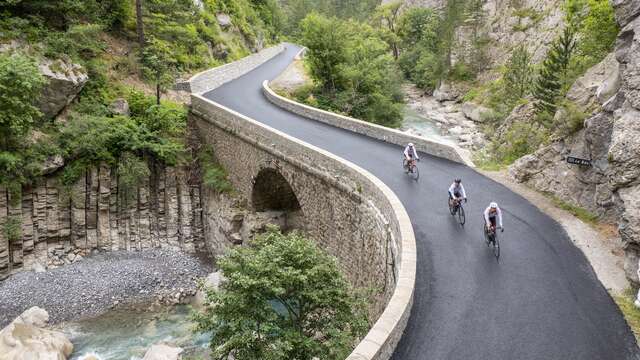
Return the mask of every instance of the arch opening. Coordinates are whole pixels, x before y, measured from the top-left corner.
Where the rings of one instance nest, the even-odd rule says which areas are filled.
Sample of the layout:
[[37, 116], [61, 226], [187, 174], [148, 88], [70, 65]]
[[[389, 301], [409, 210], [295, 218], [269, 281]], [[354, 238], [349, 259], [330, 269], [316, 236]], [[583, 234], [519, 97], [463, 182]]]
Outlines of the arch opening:
[[251, 198], [252, 207], [255, 212], [265, 214], [275, 224], [279, 226], [284, 232], [296, 229], [303, 230], [305, 225], [304, 216], [300, 203], [291, 186], [281, 173], [275, 169], [269, 168], [261, 170], [254, 180]]

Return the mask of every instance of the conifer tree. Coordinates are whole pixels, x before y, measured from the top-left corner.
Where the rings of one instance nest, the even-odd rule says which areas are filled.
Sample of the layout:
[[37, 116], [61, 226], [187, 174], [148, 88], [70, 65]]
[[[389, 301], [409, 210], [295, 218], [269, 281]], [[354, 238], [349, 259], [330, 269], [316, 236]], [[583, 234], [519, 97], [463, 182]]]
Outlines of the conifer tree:
[[553, 42], [544, 60], [536, 81], [533, 94], [537, 101], [536, 105], [536, 109], [538, 113], [546, 112], [552, 115], [556, 112], [558, 98], [562, 95], [563, 88], [565, 84], [569, 63], [573, 52], [576, 48], [575, 31], [572, 26], [568, 26], [564, 30], [561, 36]]
[[503, 77], [504, 81], [505, 92], [511, 100], [517, 100], [525, 97], [530, 93], [532, 86], [531, 82], [533, 78], [533, 71], [531, 63], [531, 55], [525, 45], [519, 45], [512, 53], [506, 65], [506, 70]]

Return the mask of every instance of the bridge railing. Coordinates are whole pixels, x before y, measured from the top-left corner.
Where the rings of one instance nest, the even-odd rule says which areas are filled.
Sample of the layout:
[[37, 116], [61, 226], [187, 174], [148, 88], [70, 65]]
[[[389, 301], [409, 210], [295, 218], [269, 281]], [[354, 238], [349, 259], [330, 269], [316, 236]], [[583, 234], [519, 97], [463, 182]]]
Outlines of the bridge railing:
[[265, 80], [263, 83], [263, 92], [267, 99], [275, 105], [288, 111], [305, 117], [314, 120], [370, 137], [390, 143], [403, 146], [411, 142], [415, 144], [417, 150], [432, 155], [470, 166], [474, 166], [469, 152], [455, 145], [412, 135], [401, 131], [353, 118], [326, 111], [293, 101], [277, 94], [269, 87], [269, 82]]

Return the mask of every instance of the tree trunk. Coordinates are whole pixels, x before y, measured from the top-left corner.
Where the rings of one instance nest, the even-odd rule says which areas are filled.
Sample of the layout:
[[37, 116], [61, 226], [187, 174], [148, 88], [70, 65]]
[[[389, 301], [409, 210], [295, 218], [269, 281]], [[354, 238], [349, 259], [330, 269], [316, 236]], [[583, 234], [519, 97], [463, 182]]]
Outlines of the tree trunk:
[[136, 0], [135, 4], [136, 8], [136, 20], [137, 24], [136, 24], [138, 39], [141, 49], [144, 47], [145, 43], [144, 25], [143, 20], [143, 8], [142, 1], [144, 0]]
[[157, 105], [160, 105], [161, 91], [161, 87], [160, 83], [157, 83], [156, 86], [156, 99]]

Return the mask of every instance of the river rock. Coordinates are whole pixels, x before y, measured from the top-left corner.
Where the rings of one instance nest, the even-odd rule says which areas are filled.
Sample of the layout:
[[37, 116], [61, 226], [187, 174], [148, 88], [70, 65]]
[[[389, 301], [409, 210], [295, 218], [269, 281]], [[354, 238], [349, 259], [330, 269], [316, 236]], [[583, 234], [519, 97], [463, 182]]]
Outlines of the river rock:
[[32, 307], [17, 318], [0, 332], [0, 352], [2, 360], [23, 360], [27, 359], [42, 360], [64, 360], [71, 355], [73, 348], [72, 344], [62, 332], [55, 331], [44, 329], [48, 320], [48, 314], [45, 310], [38, 307]]
[[39, 62], [39, 69], [43, 76], [48, 80], [42, 91], [41, 95], [38, 101], [38, 108], [43, 114], [45, 118], [50, 119], [54, 117], [62, 111], [66, 106], [72, 102], [88, 80], [88, 76], [85, 70], [79, 65], [67, 61], [59, 60], [54, 61], [46, 59]]
[[475, 104], [471, 102], [466, 102], [461, 105], [461, 110], [465, 117], [475, 122], [483, 122], [485, 114], [490, 114], [491, 110], [487, 108], [480, 105]]
[[154, 344], [149, 348], [145, 354], [143, 360], [176, 360], [181, 359], [180, 355], [183, 351], [183, 349], [178, 347], [174, 347], [164, 344]]
[[208, 275], [205, 279], [203, 285], [205, 289], [198, 289], [192, 301], [192, 305], [196, 308], [201, 308], [204, 306], [206, 298], [206, 289], [211, 289], [217, 291], [224, 280], [224, 276], [221, 271], [217, 271]]
[[454, 86], [448, 82], [442, 81], [440, 85], [437, 87], [433, 93], [433, 97], [438, 101], [442, 102], [447, 101], [454, 101], [458, 99], [462, 94], [457, 90], [456, 90]]

